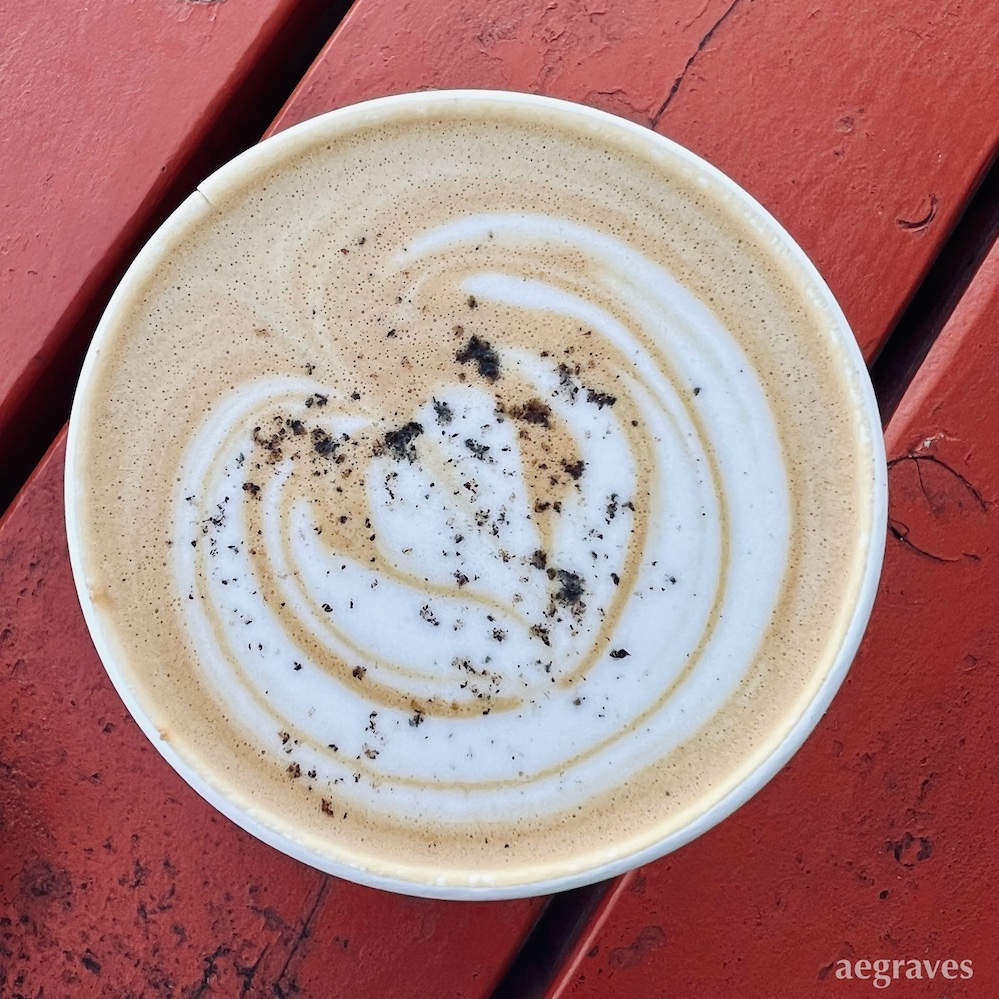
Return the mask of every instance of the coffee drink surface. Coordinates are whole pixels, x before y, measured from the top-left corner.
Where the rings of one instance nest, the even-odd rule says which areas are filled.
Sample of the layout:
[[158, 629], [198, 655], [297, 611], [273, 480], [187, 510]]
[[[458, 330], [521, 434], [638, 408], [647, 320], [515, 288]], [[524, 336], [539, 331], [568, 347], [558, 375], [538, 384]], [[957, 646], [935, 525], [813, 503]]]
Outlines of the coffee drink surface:
[[840, 680], [864, 624], [879, 563], [882, 465], [869, 388], [842, 316], [800, 252], [754, 202], [693, 156], [633, 126], [572, 106], [514, 96], [423, 94], [340, 111], [268, 142], [206, 181], [138, 260], [103, 320], [74, 412], [68, 490], [74, 568], [97, 647], [130, 708], [174, 765], [226, 813], [285, 850], [339, 874], [420, 893], [519, 894], [594, 879], [677, 844], [759, 787], [802, 739]]

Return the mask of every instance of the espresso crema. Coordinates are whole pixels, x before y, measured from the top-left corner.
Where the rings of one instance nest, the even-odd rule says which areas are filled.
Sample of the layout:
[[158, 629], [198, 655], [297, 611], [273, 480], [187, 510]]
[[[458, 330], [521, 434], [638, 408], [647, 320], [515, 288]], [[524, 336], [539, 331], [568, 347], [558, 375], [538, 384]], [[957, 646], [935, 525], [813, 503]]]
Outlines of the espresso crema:
[[74, 557], [92, 628], [111, 674], [167, 756], [271, 841], [337, 873], [413, 886], [518, 888], [602, 869], [654, 847], [731, 793], [789, 734], [832, 670], [855, 614], [871, 554], [877, 454], [865, 413], [865, 389], [832, 302], [769, 218], [694, 158], [608, 117], [509, 98], [428, 96], [341, 112], [279, 137], [212, 177], [168, 224], [133, 269], [104, 319], [76, 407], [71, 455]]

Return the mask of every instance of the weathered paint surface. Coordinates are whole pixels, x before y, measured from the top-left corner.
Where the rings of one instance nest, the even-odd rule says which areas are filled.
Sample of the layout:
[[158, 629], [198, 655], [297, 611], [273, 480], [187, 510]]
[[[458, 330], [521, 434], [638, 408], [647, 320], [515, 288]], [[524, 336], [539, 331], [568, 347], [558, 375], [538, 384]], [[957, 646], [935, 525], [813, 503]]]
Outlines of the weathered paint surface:
[[999, 738], [995, 677], [999, 659], [999, 439], [996, 434], [994, 373], [999, 365], [999, 254], [996, 247], [964, 297], [887, 429], [890, 470], [890, 526], [883, 579], [868, 634], [844, 687], [811, 738], [784, 772], [732, 818], [683, 850], [624, 878], [602, 906], [548, 999], [641, 999], [676, 994], [694, 999], [729, 994], [794, 999], [804, 995], [871, 996], [872, 981], [837, 979], [840, 960], [971, 960], [973, 978], [955, 981], [904, 978], [885, 987], [905, 996], [985, 996], [999, 993], [999, 915], [994, 902], [999, 885], [999, 860], [993, 847], [999, 822]]
[[174, 774], [130, 719], [93, 651], [77, 602], [66, 551], [62, 492], [63, 434], [0, 526], [0, 996], [63, 997], [299, 996], [326, 999], [391, 996], [468, 999], [487, 996], [542, 907], [541, 900], [461, 904], [404, 898], [326, 877], [254, 840], [210, 807]]
[[136, 3], [113, 0], [70, 0], [59, 4], [9, 3], [0, 10], [0, 441], [0, 496], [7, 500], [31, 468], [22, 466], [28, 454], [40, 454], [67, 416], [73, 375], [96, 323], [93, 299], [127, 262], [123, 255], [159, 214], [163, 198], [179, 181], [193, 186], [229, 127], [254, 66], [287, 51], [315, 19], [317, 9], [336, 0], [146, 0]]
[[999, 143], [999, 74], [999, 25], [987, 6], [911, 0], [874, 0], [864, 3], [802, 3], [797, 0], [643, 0], [560, 0], [544, 3], [504, 0], [472, 5], [465, 0], [408, 0], [396, 3], [360, 0], [348, 15], [277, 123], [282, 127], [337, 106], [372, 97], [423, 88], [482, 87], [536, 92], [586, 103], [651, 126], [709, 159], [749, 190], [791, 231], [830, 283], [868, 356], [875, 354]]

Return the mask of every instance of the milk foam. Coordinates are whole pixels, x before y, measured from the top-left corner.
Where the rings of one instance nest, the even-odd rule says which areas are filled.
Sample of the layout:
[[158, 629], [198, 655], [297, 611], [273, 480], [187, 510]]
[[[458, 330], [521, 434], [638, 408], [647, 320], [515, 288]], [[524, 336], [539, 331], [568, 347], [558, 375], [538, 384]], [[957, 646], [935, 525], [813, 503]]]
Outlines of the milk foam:
[[[174, 567], [193, 658], [244, 734], [271, 752], [282, 738], [287, 760], [349, 804], [391, 814], [429, 810], [442, 821], [462, 824], [537, 816], [577, 805], [619, 783], [695, 734], [733, 693], [748, 671], [777, 601], [788, 552], [789, 510], [780, 442], [758, 376], [719, 320], [659, 266], [615, 239], [564, 220], [507, 213], [469, 218], [424, 233], [394, 256], [393, 266], [416, 271], [425, 255], [467, 257], [466, 244], [488, 240], [522, 264], [538, 246], [583, 254], [593, 288], [589, 300], [559, 285], [489, 270], [465, 274], [459, 292], [520, 311], [539, 330], [550, 326], [553, 313], [580, 322], [618, 351], [614, 403], [591, 403], [577, 378], [560, 375], [557, 359], [497, 345], [500, 370], [516, 370], [576, 443], [584, 467], [560, 512], [553, 544], [546, 549], [530, 501], [514, 418], [497, 421], [495, 397], [486, 379], [459, 382], [460, 364], [403, 418], [421, 428], [411, 459], [365, 447], [351, 470], [363, 475], [374, 557], [365, 563], [323, 540], [323, 521], [306, 495], [288, 498], [293, 477], [319, 478], [314, 488], [332, 493], [341, 468], [315, 452], [305, 470], [289, 456], [263, 467], [249, 460], [255, 429], [275, 420], [312, 426], [320, 398], [322, 433], [345, 446], [368, 426], [377, 440], [382, 417], [310, 378], [263, 378], [241, 383], [200, 423], [175, 490]], [[617, 413], [625, 396], [633, 402], [653, 451], [637, 455]], [[629, 326], [589, 302], [609, 296], [626, 304]], [[343, 664], [334, 675], [303, 635]], [[582, 588], [577, 600], [558, 599], [568, 580]], [[637, 541], [634, 507], [647, 511], [647, 525]]]

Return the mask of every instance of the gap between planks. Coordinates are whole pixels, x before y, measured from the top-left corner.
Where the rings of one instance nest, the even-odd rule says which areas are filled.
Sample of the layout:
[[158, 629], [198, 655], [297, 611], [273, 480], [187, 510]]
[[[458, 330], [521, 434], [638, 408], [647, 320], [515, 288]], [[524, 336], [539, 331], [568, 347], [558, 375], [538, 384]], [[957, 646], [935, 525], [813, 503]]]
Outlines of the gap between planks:
[[68, 419], [83, 360], [98, 322], [129, 264], [157, 229], [203, 179], [243, 151], [259, 141], [330, 38], [350, 6], [349, 0], [308, 0], [299, 4], [258, 64], [251, 68], [232, 96], [219, 110], [208, 137], [180, 168], [173, 182], [150, 211], [148, 220], [134, 240], [119, 248], [116, 259], [94, 288], [80, 289], [88, 301], [59, 355], [21, 400], [11, 421], [13, 426], [26, 428], [10, 464], [0, 478], [0, 515], [7, 510]]
[[934, 343], [969, 286], [999, 234], [999, 150], [995, 150], [984, 170], [978, 185], [911, 297], [870, 368], [871, 375], [881, 414], [882, 425], [886, 426]]

